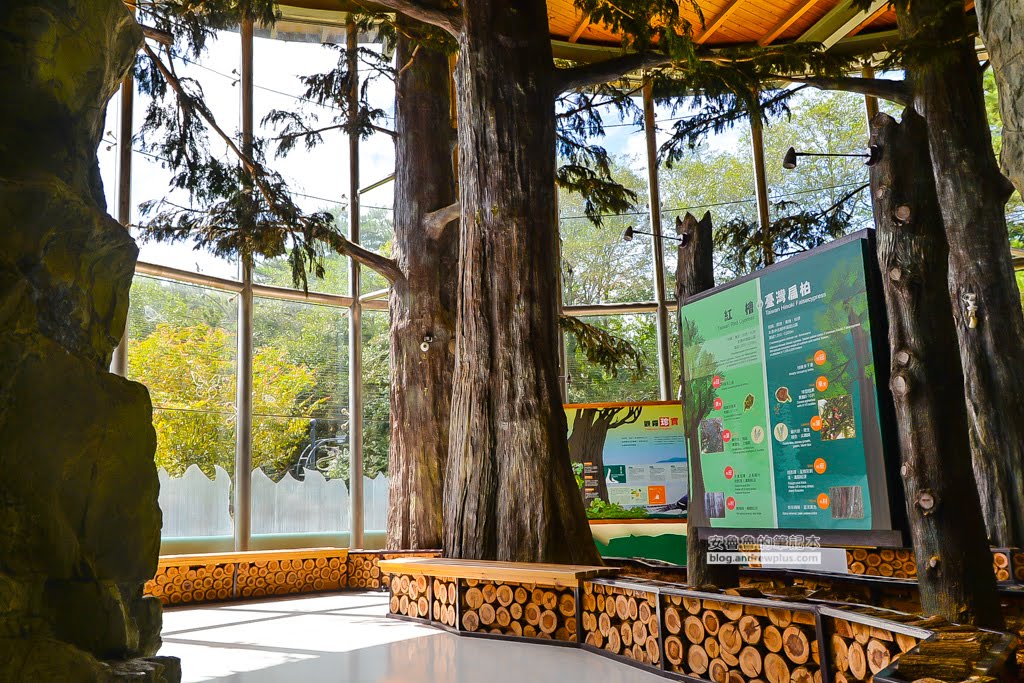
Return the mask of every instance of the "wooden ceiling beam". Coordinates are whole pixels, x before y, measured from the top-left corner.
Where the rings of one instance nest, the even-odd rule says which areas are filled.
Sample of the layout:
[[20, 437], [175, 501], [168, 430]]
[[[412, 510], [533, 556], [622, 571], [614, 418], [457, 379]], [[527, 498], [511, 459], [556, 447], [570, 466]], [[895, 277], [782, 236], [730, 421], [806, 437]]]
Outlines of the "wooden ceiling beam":
[[726, 21], [739, 7], [743, 0], [732, 0], [712, 21], [699, 36], [696, 37], [694, 41], [698, 44], [703, 44], [713, 34], [723, 26]]
[[796, 7], [781, 21], [764, 36], [758, 40], [758, 44], [763, 47], [768, 45], [776, 39], [801, 17], [822, 0], [805, 0]]
[[879, 18], [885, 14], [890, 8], [888, 4], [884, 4], [877, 10], [860, 23], [849, 35], [854, 36], [858, 34], [862, 31], [867, 28]]
[[585, 14], [580, 20], [567, 39], [569, 43], [575, 43], [590, 24], [591, 22], [590, 14]]
[[797, 42], [812, 42], [821, 43], [827, 49], [847, 37], [863, 22], [881, 8], [887, 6], [890, 0], [872, 0], [870, 6], [865, 10], [858, 9], [858, 3], [854, 0], [845, 0], [830, 11], [797, 39]]

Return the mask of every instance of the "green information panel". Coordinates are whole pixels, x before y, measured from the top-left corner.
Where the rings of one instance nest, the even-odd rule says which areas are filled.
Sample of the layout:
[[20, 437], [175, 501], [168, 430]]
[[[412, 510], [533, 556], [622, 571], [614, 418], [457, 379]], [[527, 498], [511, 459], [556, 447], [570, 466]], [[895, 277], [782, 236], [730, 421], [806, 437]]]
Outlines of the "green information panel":
[[682, 308], [685, 369], [691, 398], [684, 407], [686, 426], [694, 430], [699, 453], [690, 455], [692, 495], [700, 495], [710, 526], [729, 528], [852, 530], [890, 529], [891, 523], [885, 480], [884, 438], [880, 418], [866, 266], [868, 239], [850, 239], [764, 271], [758, 275], [692, 300]]

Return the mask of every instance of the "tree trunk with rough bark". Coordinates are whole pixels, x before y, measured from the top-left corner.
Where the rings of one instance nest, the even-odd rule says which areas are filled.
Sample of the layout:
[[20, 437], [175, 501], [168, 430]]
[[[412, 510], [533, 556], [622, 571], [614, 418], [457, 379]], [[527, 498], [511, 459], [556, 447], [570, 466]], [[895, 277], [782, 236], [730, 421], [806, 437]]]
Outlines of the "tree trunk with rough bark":
[[450, 96], [448, 56], [422, 46], [417, 50], [412, 39], [403, 34], [397, 39], [397, 62], [401, 70], [396, 80], [396, 161], [394, 258], [404, 276], [393, 283], [390, 298], [391, 433], [389, 467], [388, 549], [440, 548], [442, 544], [443, 480], [448, 444], [454, 350], [458, 229], [455, 223], [434, 227], [427, 225], [427, 215], [455, 202], [455, 182], [451, 156]]
[[1018, 191], [1024, 194], [1024, 33], [1021, 29], [1021, 21], [1024, 16], [1024, 0], [982, 0], [977, 3], [980, 30], [991, 61], [998, 90], [1003, 127], [1001, 158], [1003, 170], [1015, 185]]
[[600, 563], [569, 461], [566, 422], [559, 392], [557, 302], [554, 75], [549, 35], [536, 27], [548, 25], [544, 0], [495, 0], [463, 3], [459, 62], [457, 67], [461, 206], [458, 315], [456, 326], [456, 363], [444, 511], [444, 551], [453, 557], [545, 562]]
[[963, 485], [972, 475], [968, 421], [964, 403], [959, 399], [964, 379], [959, 364], [948, 361], [956, 356], [958, 342], [946, 292], [948, 253], [929, 155], [926, 123], [918, 114], [908, 108], [900, 124], [886, 114], [879, 114], [872, 120], [872, 143], [883, 147], [883, 159], [870, 171], [877, 236], [877, 250], [887, 305], [892, 366], [890, 384], [898, 420], [903, 479], [912, 541], [917, 561], [921, 600], [924, 611], [957, 622], [995, 628], [1003, 626], [977, 488]]
[[[609, 502], [607, 481], [604, 475], [603, 451], [609, 430], [635, 423], [640, 417], [641, 409], [638, 405], [633, 407], [603, 408], [582, 408], [576, 410], [572, 431], [568, 439], [568, 444], [571, 461], [575, 463], [591, 463], [596, 469], [599, 476], [598, 483], [598, 495], [603, 501]], [[627, 413], [620, 419], [616, 419], [623, 410]]]
[[929, 44], [947, 41], [939, 54], [927, 55], [909, 67], [914, 88], [914, 107], [926, 119], [933, 173], [949, 249], [949, 289], [963, 367], [974, 467], [990, 541], [1003, 547], [1024, 544], [1024, 401], [1019, 390], [1024, 384], [1024, 318], [1011, 262], [1004, 208], [1013, 186], [1000, 172], [993, 153], [984, 105], [982, 75], [961, 3], [954, 0], [899, 1], [896, 14], [903, 38], [919, 38]]
[[684, 360], [681, 393], [684, 411], [688, 461], [690, 470], [689, 495], [687, 511], [687, 581], [691, 586], [712, 585], [727, 587], [738, 585], [738, 567], [733, 565], [708, 565], [707, 560], [709, 545], [707, 540], [698, 538], [697, 528], [710, 526], [704, 503], [704, 489], [700, 455], [699, 428], [700, 421], [712, 408], [713, 393], [710, 386], [699, 386], [688, 379], [682, 309], [686, 299], [715, 287], [713, 255], [713, 233], [710, 213], [706, 213], [699, 222], [692, 214], [687, 213], [682, 221], [677, 218], [676, 229], [682, 240], [679, 245], [676, 276], [676, 295], [680, 309], [679, 313], [681, 356]]

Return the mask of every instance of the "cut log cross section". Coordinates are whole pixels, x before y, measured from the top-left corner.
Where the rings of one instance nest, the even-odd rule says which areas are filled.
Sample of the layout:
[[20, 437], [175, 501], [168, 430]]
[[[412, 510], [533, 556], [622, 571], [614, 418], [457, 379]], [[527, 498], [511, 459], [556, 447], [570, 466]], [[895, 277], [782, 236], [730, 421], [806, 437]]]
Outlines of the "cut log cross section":
[[[465, 631], [488, 634], [575, 642], [579, 627], [576, 619], [577, 601], [576, 592], [571, 588], [538, 585], [530, 583], [519, 583], [472, 579], [462, 579], [462, 627]], [[584, 615], [584, 624], [597, 626], [597, 618], [592, 611]], [[596, 599], [592, 604], [596, 607]]]
[[[629, 658], [639, 663], [660, 669], [662, 658], [662, 648], [660, 640], [661, 627], [658, 616], [658, 597], [655, 593], [609, 582], [587, 582], [583, 585], [582, 614], [585, 632], [584, 643], [591, 647]], [[686, 649], [678, 635], [682, 632], [681, 616], [677, 607], [665, 617], [665, 626], [672, 649], [672, 657], [681, 662]]]
[[[763, 601], [764, 596], [754, 588], [733, 588], [713, 597], [707, 597], [663, 595], [661, 608], [667, 633], [665, 644], [666, 667], [669, 671], [708, 680], [725, 682], [776, 681], [780, 683], [821, 683], [823, 677], [816, 633], [817, 616], [814, 610], [775, 606]], [[747, 598], [760, 599], [757, 603], [749, 602]]]

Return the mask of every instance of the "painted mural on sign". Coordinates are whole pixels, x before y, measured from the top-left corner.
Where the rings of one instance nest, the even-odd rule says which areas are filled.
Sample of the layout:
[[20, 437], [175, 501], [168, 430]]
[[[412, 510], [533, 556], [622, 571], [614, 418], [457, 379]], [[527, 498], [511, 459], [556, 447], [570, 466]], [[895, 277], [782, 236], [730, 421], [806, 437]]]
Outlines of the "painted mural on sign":
[[653, 403], [587, 404], [565, 406], [569, 432], [570, 457], [580, 473], [584, 498], [589, 507], [595, 500], [629, 509], [641, 509], [652, 515], [685, 516], [688, 490], [687, 457], [682, 425], [682, 407], [676, 402]]

